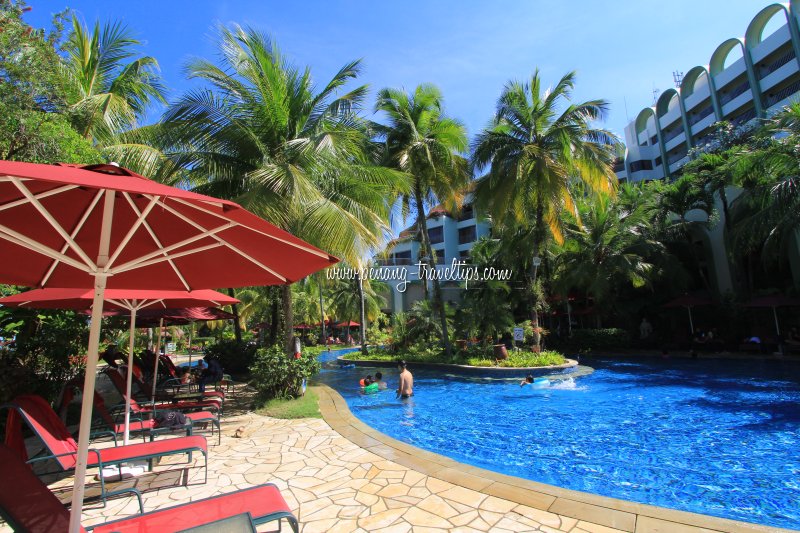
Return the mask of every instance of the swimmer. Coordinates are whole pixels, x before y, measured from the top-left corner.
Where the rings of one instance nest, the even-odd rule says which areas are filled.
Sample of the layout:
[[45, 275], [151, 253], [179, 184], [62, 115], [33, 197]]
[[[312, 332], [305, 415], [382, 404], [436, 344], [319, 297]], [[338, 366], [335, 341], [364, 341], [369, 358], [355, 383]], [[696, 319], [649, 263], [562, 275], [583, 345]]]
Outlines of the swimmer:
[[520, 382], [520, 386], [531, 385], [534, 383], [534, 379], [532, 375], [529, 374], [525, 379]]
[[413, 376], [410, 371], [407, 370], [405, 360], [400, 360], [397, 365], [399, 373], [399, 387], [396, 392], [401, 399], [405, 399], [411, 397], [413, 394]]
[[386, 382], [382, 380], [382, 373], [380, 372], [376, 372], [375, 377], [375, 381], [378, 385], [379, 390], [385, 390], [389, 387], [388, 386]]

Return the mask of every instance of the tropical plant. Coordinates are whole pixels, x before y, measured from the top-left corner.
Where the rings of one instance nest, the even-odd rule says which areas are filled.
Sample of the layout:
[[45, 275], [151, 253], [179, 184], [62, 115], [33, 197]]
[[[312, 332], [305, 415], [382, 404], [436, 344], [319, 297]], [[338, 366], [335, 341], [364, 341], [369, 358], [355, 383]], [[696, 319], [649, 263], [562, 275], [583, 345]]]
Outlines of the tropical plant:
[[[605, 116], [608, 104], [603, 100], [591, 100], [576, 104], [570, 103], [575, 80], [575, 72], [567, 73], [552, 89], [544, 89], [537, 69], [528, 82], [512, 81], [506, 84], [499, 99], [492, 124], [478, 135], [472, 146], [472, 165], [476, 173], [488, 169], [477, 181], [475, 189], [476, 205], [490, 214], [495, 225], [518, 226], [533, 229], [529, 252], [539, 258], [550, 235], [559, 243], [563, 241], [562, 212], [578, 217], [571, 185], [580, 181], [590, 193], [613, 194], [617, 180], [612, 167], [619, 141], [612, 133], [592, 126], [592, 122]], [[539, 322], [536, 292], [538, 266], [534, 261], [531, 305], [533, 321], [537, 329]], [[539, 339], [535, 337], [535, 344], [539, 346]]]
[[[460, 154], [467, 149], [467, 135], [464, 125], [444, 113], [443, 96], [438, 88], [429, 84], [418, 85], [411, 95], [400, 89], [386, 88], [378, 92], [375, 110], [384, 113], [388, 119], [388, 125], [376, 125], [375, 130], [384, 142], [384, 163], [407, 174], [411, 180], [411, 188], [402, 198], [403, 214], [409, 214], [412, 202], [416, 215], [416, 227], [419, 232], [424, 256], [420, 260], [428, 269], [433, 268], [435, 255], [431, 245], [427, 224], [427, 206], [442, 202], [452, 213], [460, 207], [463, 193], [469, 181], [466, 161]], [[451, 353], [446, 313], [439, 280], [434, 278], [433, 282], [432, 309], [439, 316], [442, 345], [448, 358]]]
[[66, 108], [66, 96], [63, 89], [61, 63], [56, 47], [62, 36], [64, 12], [54, 15], [52, 31], [35, 30], [22, 20], [22, 13], [28, 9], [24, 2], [0, 1], [0, 99], [0, 159], [48, 163], [67, 161], [78, 163], [96, 163], [100, 161], [100, 154], [72, 128], [64, 112]]
[[[372, 163], [366, 125], [355, 114], [368, 90], [364, 85], [337, 96], [340, 89], [360, 73], [360, 61], [345, 64], [320, 90], [314, 85], [309, 68], [299, 69], [290, 64], [272, 40], [254, 28], [219, 27], [220, 64], [197, 58], [188, 65], [189, 77], [207, 82], [210, 88], [192, 91], [179, 98], [168, 110], [163, 119], [165, 154], [180, 167], [199, 192], [234, 200], [263, 217], [307, 241], [353, 262], [378, 246], [388, 229], [387, 221], [394, 192], [404, 186], [403, 175]], [[282, 292], [287, 350], [292, 336], [293, 313], [290, 289], [286, 285]]]
[[[468, 334], [474, 332], [485, 344], [490, 337], [497, 339], [504, 333], [510, 331], [514, 326], [514, 320], [510, 296], [511, 288], [507, 282], [495, 279], [482, 279], [469, 284], [464, 293], [462, 304], [457, 315], [460, 319], [461, 329]], [[470, 264], [477, 267], [480, 272], [490, 267], [502, 267], [501, 242], [484, 238], [477, 242], [470, 251]]]
[[[658, 193], [658, 221], [662, 223], [663, 233], [662, 239], [678, 243], [683, 242], [690, 252], [694, 266], [706, 291], [711, 292], [710, 283], [702, 266], [695, 244], [695, 237], [708, 228], [709, 222], [714, 213], [714, 205], [712, 193], [689, 176], [683, 176], [674, 182], [660, 187]], [[700, 211], [700, 218], [689, 217], [689, 211]]]
[[571, 290], [576, 289], [593, 297], [599, 313], [607, 312], [612, 309], [618, 296], [626, 286], [639, 289], [651, 285], [652, 279], [660, 273], [652, 258], [667, 254], [663, 244], [651, 237], [650, 219], [644, 209], [627, 210], [623, 201], [616, 202], [606, 198], [599, 198], [592, 202], [579, 203], [580, 224], [575, 221], [566, 227], [565, 242], [558, 251], [554, 276], [554, 285], [561, 294], [568, 294]]
[[136, 57], [136, 49], [141, 43], [135, 39], [127, 27], [119, 22], [108, 22], [101, 27], [97, 21], [91, 31], [73, 15], [72, 30], [65, 44], [66, 57], [64, 70], [66, 97], [73, 126], [87, 139], [91, 139], [100, 146], [114, 144], [116, 135], [136, 126], [138, 121], [143, 118], [151, 105], [156, 102], [165, 103], [165, 88], [160, 77], [158, 64], [154, 57], [146, 56]]

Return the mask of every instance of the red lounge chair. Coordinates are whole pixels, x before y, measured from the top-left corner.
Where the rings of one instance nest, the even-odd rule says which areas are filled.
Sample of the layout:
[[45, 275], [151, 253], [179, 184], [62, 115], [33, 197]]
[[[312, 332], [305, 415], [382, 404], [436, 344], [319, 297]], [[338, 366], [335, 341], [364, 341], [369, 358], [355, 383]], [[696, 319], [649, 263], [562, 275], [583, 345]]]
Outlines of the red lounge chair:
[[[106, 429], [97, 429], [92, 432], [92, 436], [110, 435], [114, 439], [115, 447], [117, 444], [116, 436], [124, 433], [124, 423], [116, 421], [106, 406], [102, 397], [95, 390], [94, 395], [94, 413], [100, 415], [99, 419]], [[155, 436], [160, 433], [167, 433], [176, 430], [172, 428], [164, 428], [156, 427], [155, 415], [157, 411], [152, 411], [153, 418], [143, 420], [138, 417], [130, 417], [130, 433], [140, 433], [145, 443], [148, 435], [153, 442]], [[185, 428], [187, 436], [192, 434], [195, 424], [211, 424], [211, 434], [213, 438], [215, 426], [218, 434], [218, 444], [221, 444], [221, 433], [219, 419], [212, 413], [205, 411], [186, 413], [187, 423]], [[83, 386], [82, 375], [78, 379], [74, 379], [67, 383], [62, 393], [59, 408], [63, 420], [68, 404], [72, 401], [75, 390], [82, 390]]]
[[[127, 533], [152, 531], [162, 533], [170, 533], [203, 525], [240, 514], [249, 513], [256, 525], [278, 520], [286, 519], [294, 532], [298, 532], [299, 524], [275, 485], [267, 484], [230, 493], [97, 525], [89, 529], [97, 533], [109, 533], [114, 532]], [[14, 530], [32, 533], [46, 533], [67, 531], [69, 522], [69, 512], [58, 499], [9, 448], [0, 443], [0, 463], [3, 467], [0, 471], [0, 515]]]
[[[192, 383], [182, 384], [179, 377], [171, 377], [157, 385], [155, 400], [169, 400], [171, 396], [181, 393], [193, 393], [203, 400], [212, 400], [223, 401], [225, 397], [225, 392], [220, 390], [210, 390], [202, 392], [197, 391], [198, 384]], [[137, 387], [142, 397], [150, 398], [152, 394], [152, 380], [148, 381], [144, 379], [144, 374], [138, 364], [134, 362], [134, 373], [132, 377], [133, 384]], [[168, 360], [168, 357], [162, 356]]]
[[[138, 410], [133, 412], [151, 412], [160, 409], [169, 409], [182, 411], [201, 410], [207, 410], [218, 413], [221, 411], [221, 400], [217, 398], [211, 398], [207, 400], [197, 401], [152, 402], [144, 405], [140, 405], [131, 397], [131, 408], [134, 409], [133, 405], [136, 404]], [[104, 372], [111, 380], [117, 390], [122, 397], [124, 403], [126, 396], [126, 384], [125, 379], [115, 370], [107, 368]]]
[[[187, 419], [186, 430], [188, 435], [192, 434], [194, 426], [200, 424], [211, 424], [211, 435], [213, 436], [215, 427], [218, 435], [218, 444], [221, 444], [221, 432], [219, 419], [212, 413], [205, 411], [185, 413]], [[116, 446], [116, 436], [124, 433], [124, 423], [120, 423], [116, 421], [106, 407], [104, 402], [97, 392], [95, 392], [94, 408], [107, 428], [107, 434], [113, 435]], [[140, 420], [131, 419], [130, 424], [130, 432], [135, 433], [141, 433], [143, 437], [148, 436], [152, 442], [156, 434], [161, 433], [167, 433], [175, 429], [155, 427], [156, 422], [155, 418]], [[96, 436], [102, 432], [95, 432]], [[152, 411], [155, 417], [156, 411]]]
[[[23, 419], [43, 442], [51, 455], [35, 457], [27, 462], [55, 459], [63, 470], [72, 470], [76, 466], [78, 445], [62, 421], [43, 398], [33, 395], [26, 395], [15, 398], [11, 403], [1, 406], [9, 409], [9, 415], [7, 420], [5, 441], [23, 461], [28, 458], [21, 432], [21, 423]], [[203, 453], [205, 461], [205, 476], [204, 483], [207, 482], [208, 465], [207, 442], [205, 437], [193, 435], [145, 443], [140, 443], [101, 449], [89, 449], [87, 465], [97, 467], [101, 471], [106, 466], [116, 465], [121, 469], [122, 463], [138, 460], [150, 460], [154, 458], [178, 454], [190, 454], [196, 451]], [[104, 476], [100, 475], [101, 491], [101, 498], [105, 504], [108, 496], [120, 492], [106, 492]]]

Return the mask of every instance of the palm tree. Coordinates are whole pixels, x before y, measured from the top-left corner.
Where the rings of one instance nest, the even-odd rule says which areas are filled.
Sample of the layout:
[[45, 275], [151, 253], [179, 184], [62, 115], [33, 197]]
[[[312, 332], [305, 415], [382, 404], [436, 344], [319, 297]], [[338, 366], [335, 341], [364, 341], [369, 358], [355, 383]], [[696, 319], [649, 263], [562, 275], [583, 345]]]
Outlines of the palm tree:
[[[544, 89], [537, 69], [528, 82], [511, 81], [507, 83], [498, 101], [495, 116], [491, 125], [477, 136], [472, 147], [472, 166], [476, 172], [488, 168], [486, 174], [479, 178], [475, 188], [476, 205], [491, 215], [496, 225], [519, 226], [532, 229], [532, 255], [539, 257], [550, 235], [558, 242], [563, 242], [563, 224], [561, 215], [565, 211], [577, 216], [571, 184], [579, 181], [591, 193], [613, 194], [616, 180], [612, 167], [619, 141], [611, 132], [591, 127], [591, 122], [603, 118], [608, 104], [603, 100], [591, 100], [576, 104], [570, 103], [575, 77], [575, 72], [567, 73], [552, 89]], [[537, 306], [537, 261], [533, 260], [531, 304], [535, 346], [539, 346], [539, 320]]]
[[613, 307], [616, 297], [625, 287], [640, 288], [649, 286], [659, 270], [653, 258], [666, 255], [664, 245], [651, 237], [651, 223], [646, 211], [639, 209], [628, 211], [622, 202], [612, 202], [602, 197], [592, 202], [583, 202], [579, 207], [581, 223], [567, 225], [565, 242], [558, 253], [554, 284], [566, 295], [572, 289], [579, 289], [592, 296], [596, 305], [606, 312]]
[[75, 17], [72, 18], [73, 28], [65, 44], [66, 58], [64, 67], [67, 101], [73, 126], [86, 138], [100, 145], [114, 144], [114, 136], [135, 126], [154, 102], [165, 103], [165, 90], [160, 77], [158, 63], [152, 56], [137, 57], [135, 48], [141, 44], [121, 22], [108, 22], [101, 28], [97, 21], [91, 31]]
[[[661, 187], [659, 193], [659, 213], [656, 218], [664, 223], [665, 240], [683, 241], [689, 250], [695, 267], [706, 291], [711, 293], [710, 283], [700, 261], [694, 242], [694, 236], [708, 227], [708, 222], [714, 211], [713, 194], [690, 176], [683, 176], [674, 182]], [[696, 209], [705, 215], [706, 220], [697, 220], [687, 217], [688, 213]]]
[[[353, 263], [379, 245], [388, 230], [387, 220], [394, 191], [403, 186], [402, 174], [371, 164], [366, 126], [355, 114], [367, 91], [366, 85], [338, 95], [340, 89], [360, 73], [359, 61], [346, 64], [318, 91], [307, 68], [300, 70], [289, 63], [273, 41], [255, 29], [234, 26], [219, 29], [221, 58], [219, 66], [201, 58], [188, 64], [189, 77], [206, 81], [211, 88], [188, 92], [170, 107], [163, 118], [165, 150], [168, 157], [182, 167], [189, 182], [202, 182], [195, 190], [215, 196], [232, 199], [284, 229]], [[283, 287], [286, 346], [291, 341], [293, 320], [290, 289]]]
[[[461, 155], [467, 148], [467, 136], [465, 127], [458, 121], [445, 115], [442, 94], [438, 88], [429, 84], [418, 85], [411, 95], [400, 89], [386, 88], [378, 92], [375, 110], [384, 113], [388, 119], [388, 125], [376, 125], [375, 130], [384, 142], [386, 165], [406, 173], [411, 179], [410, 191], [402, 197], [403, 213], [409, 213], [412, 200], [416, 215], [416, 227], [419, 232], [424, 257], [419, 260], [430, 270], [435, 257], [431, 244], [427, 226], [427, 205], [442, 202], [452, 212], [459, 208], [464, 190], [469, 181], [466, 160]], [[433, 309], [439, 316], [441, 328], [441, 340], [446, 356], [450, 357], [451, 349], [446, 315], [439, 280], [433, 279]]]

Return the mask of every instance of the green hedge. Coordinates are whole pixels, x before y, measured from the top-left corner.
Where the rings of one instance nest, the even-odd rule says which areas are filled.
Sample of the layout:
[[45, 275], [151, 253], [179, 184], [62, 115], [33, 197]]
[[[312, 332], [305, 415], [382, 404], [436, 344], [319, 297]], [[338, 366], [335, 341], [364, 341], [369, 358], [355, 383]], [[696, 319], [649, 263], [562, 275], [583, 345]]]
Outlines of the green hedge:
[[302, 382], [319, 372], [321, 367], [315, 355], [305, 350], [299, 359], [289, 356], [278, 345], [267, 348], [261, 348], [256, 353], [254, 362], [250, 368], [253, 384], [258, 391], [261, 399], [266, 400], [277, 398], [296, 398], [302, 394]]
[[580, 350], [600, 350], [628, 348], [631, 341], [629, 333], [625, 330], [617, 328], [606, 328], [602, 329], [579, 329], [573, 330], [571, 338], [565, 343], [572, 348]]
[[207, 346], [204, 353], [209, 356], [218, 360], [227, 373], [246, 373], [248, 369], [254, 362], [257, 346], [253, 344], [243, 342], [241, 343], [232, 340], [222, 340], [214, 344]]

